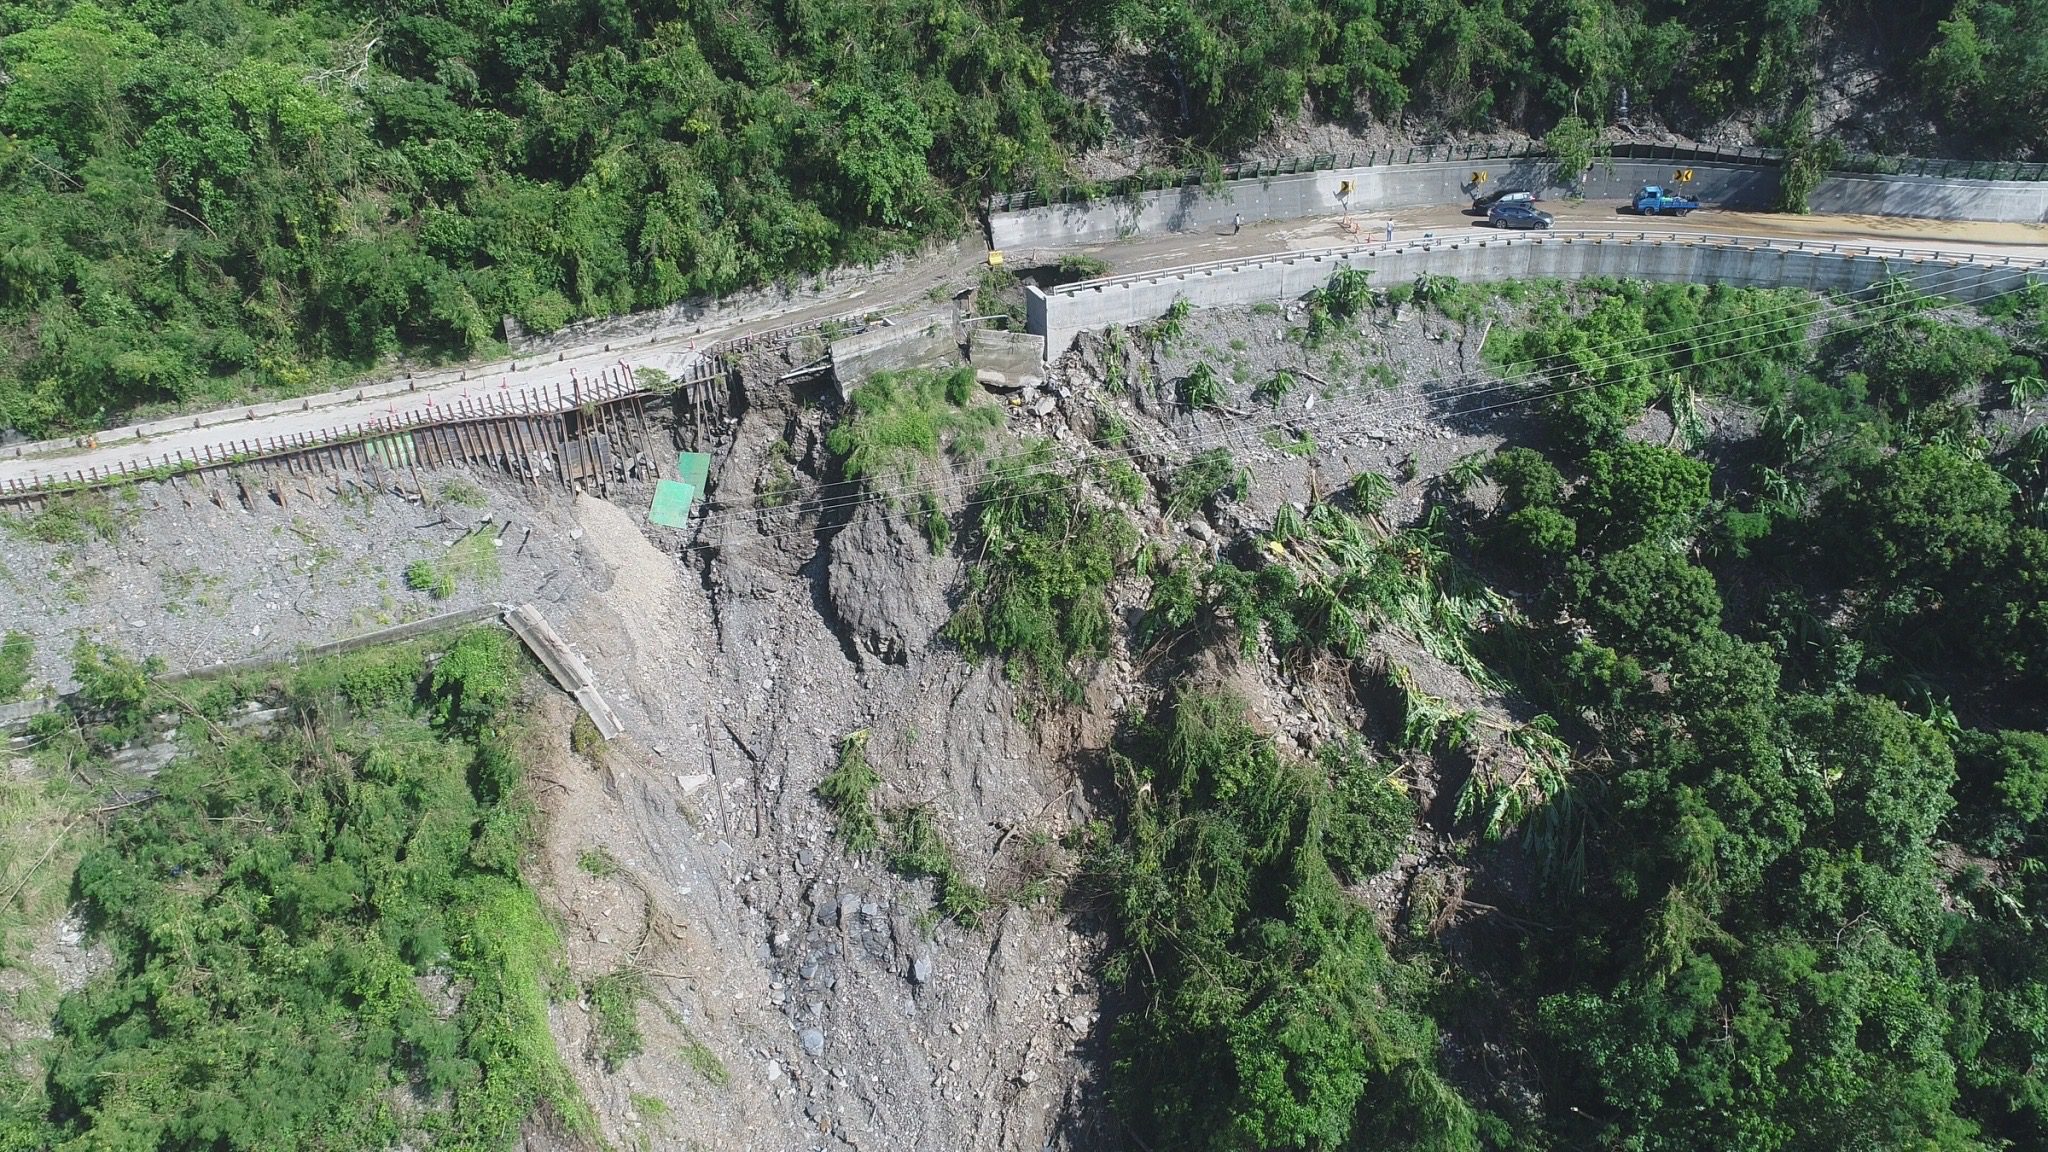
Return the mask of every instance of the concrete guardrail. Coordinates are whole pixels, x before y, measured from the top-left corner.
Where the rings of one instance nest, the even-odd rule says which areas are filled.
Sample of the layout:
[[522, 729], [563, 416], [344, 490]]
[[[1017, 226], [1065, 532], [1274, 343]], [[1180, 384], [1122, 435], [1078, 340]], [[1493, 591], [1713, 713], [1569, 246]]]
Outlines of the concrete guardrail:
[[[1422, 164], [1366, 166], [1228, 181], [1212, 192], [1199, 185], [1180, 186], [1127, 197], [1061, 203], [989, 215], [990, 243], [999, 250], [1102, 244], [1138, 235], [1228, 229], [1238, 215], [1251, 224], [1405, 208], [1467, 204], [1474, 193], [1491, 188], [1526, 188], [1552, 200], [1578, 195], [1590, 200], [1625, 200], [1644, 184], [1677, 184], [1676, 177], [1689, 170], [1694, 178], [1679, 186], [1709, 207], [1763, 210], [1775, 204], [1782, 176], [1778, 166], [1634, 160], [1596, 161], [1577, 189], [1558, 187], [1549, 157], [1523, 157], [1502, 161], [1461, 160]], [[1808, 198], [1813, 211], [2019, 223], [2048, 222], [2048, 182], [1971, 180], [1936, 177], [1830, 174]]]
[[1614, 277], [1661, 282], [1721, 283], [1747, 287], [1794, 287], [1816, 292], [1859, 292], [1890, 279], [1903, 279], [1925, 293], [1974, 303], [2048, 277], [2048, 261], [1938, 249], [1821, 241], [1771, 240], [1699, 233], [1619, 231], [1504, 234], [1476, 230], [1432, 239], [1338, 247], [1200, 264], [1152, 273], [1124, 275], [1066, 285], [1049, 291], [1027, 288], [1027, 329], [1044, 337], [1048, 362], [1062, 354], [1082, 330], [1154, 320], [1179, 298], [1203, 309], [1291, 301], [1327, 284], [1339, 269], [1369, 270], [1378, 286], [1404, 283], [1426, 272], [1480, 282], [1515, 279]]

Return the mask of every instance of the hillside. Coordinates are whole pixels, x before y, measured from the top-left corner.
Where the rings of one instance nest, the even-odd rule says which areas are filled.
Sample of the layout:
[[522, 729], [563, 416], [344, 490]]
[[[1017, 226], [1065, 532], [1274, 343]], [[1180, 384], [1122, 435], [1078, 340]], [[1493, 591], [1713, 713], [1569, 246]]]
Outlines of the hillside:
[[1068, 175], [1079, 158], [1118, 142], [1174, 165], [1231, 155], [1314, 124], [1381, 137], [1499, 129], [1545, 133], [1569, 113], [1602, 125], [1627, 88], [1638, 125], [1799, 143], [1815, 124], [1859, 146], [1968, 156], [2043, 157], [2048, 15], [2040, 0], [1981, 0], [1874, 8], [1842, 1], [1676, 3], [1651, 0], [1405, 0], [1381, 4], [979, 4], [626, 6], [556, 2], [498, 6], [438, 3], [388, 10], [323, 0], [284, 8], [234, 0], [157, 4], [32, 1], [0, 12], [0, 433], [37, 437], [102, 427], [130, 413], [308, 392], [397, 359], [467, 358], [497, 348], [508, 317], [525, 332], [811, 274], [960, 232], [979, 194]]
[[[291, 504], [210, 499], [204, 474], [54, 502], [11, 521], [0, 573], [18, 612], [0, 686], [72, 672], [88, 691], [9, 750], [4, 960], [10, 1054], [0, 1146], [74, 1148], [141, 1132], [158, 1148], [503, 1147], [515, 1126], [525, 1146], [1438, 1149], [2028, 1148], [2048, 1139], [2036, 1007], [2048, 993], [2034, 858], [2048, 832], [2048, 543], [2042, 374], [2048, 307], [2038, 286], [1966, 311], [1892, 287], [1866, 300], [1624, 282], [1377, 285], [1351, 272], [1287, 307], [1167, 314], [1080, 340], [1028, 402], [947, 372], [876, 377], [842, 406], [801, 343], [757, 349], [692, 535], [641, 525], [647, 481], [623, 478], [607, 500], [472, 469], [407, 480], [293, 477]], [[583, 648], [629, 733], [607, 746], [489, 633], [331, 664], [191, 683], [79, 636], [115, 637], [137, 657], [204, 664], [355, 630], [477, 600], [532, 600]], [[390, 1028], [326, 1052], [272, 1108], [199, 1048], [248, 1064], [260, 1042], [230, 1021], [272, 1001], [250, 972], [309, 972], [274, 1013], [284, 1036], [334, 1018]], [[490, 894], [544, 918], [509, 954], [422, 912], [413, 893]], [[381, 956], [375, 997], [309, 960]]]

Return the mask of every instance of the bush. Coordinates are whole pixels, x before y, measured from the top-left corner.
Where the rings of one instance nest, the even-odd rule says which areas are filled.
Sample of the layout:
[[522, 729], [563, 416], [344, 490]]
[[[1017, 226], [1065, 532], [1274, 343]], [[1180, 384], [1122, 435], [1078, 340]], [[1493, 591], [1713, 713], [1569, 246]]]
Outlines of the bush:
[[867, 730], [851, 732], [841, 740], [836, 768], [820, 780], [816, 790], [833, 812], [837, 834], [852, 855], [868, 855], [880, 845], [880, 833], [873, 797], [881, 782], [866, 756]]
[[435, 723], [465, 732], [477, 732], [494, 720], [510, 703], [522, 670], [522, 658], [510, 635], [491, 627], [464, 632], [434, 666], [428, 683]]
[[1042, 443], [1019, 457], [999, 463], [978, 493], [977, 546], [983, 561], [970, 569], [966, 599], [947, 626], [946, 635], [968, 652], [991, 652], [1004, 657], [1006, 671], [1014, 680], [1039, 682], [1064, 699], [1078, 699], [1081, 686], [1072, 669], [1076, 661], [1108, 652], [1112, 624], [1106, 588], [1135, 546], [1137, 537], [1126, 516], [1113, 509], [1087, 505], [1068, 479], [1049, 469], [1049, 449]]
[[1223, 405], [1226, 395], [1222, 380], [1210, 365], [1203, 362], [1195, 364], [1179, 382], [1179, 396], [1181, 404], [1190, 412], [1216, 408]]

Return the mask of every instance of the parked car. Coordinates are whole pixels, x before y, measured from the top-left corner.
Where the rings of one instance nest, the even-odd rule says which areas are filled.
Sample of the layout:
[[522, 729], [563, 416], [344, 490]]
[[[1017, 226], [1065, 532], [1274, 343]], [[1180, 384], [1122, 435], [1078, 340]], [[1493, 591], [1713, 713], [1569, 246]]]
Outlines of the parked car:
[[1499, 188], [1473, 197], [1473, 208], [1480, 210], [1487, 210], [1499, 203], [1534, 203], [1536, 198], [1533, 192], [1521, 189]]
[[1536, 209], [1531, 201], [1498, 202], [1488, 209], [1488, 221], [1493, 227], [1507, 229], [1547, 229], [1552, 226], [1553, 218], [1549, 213]]

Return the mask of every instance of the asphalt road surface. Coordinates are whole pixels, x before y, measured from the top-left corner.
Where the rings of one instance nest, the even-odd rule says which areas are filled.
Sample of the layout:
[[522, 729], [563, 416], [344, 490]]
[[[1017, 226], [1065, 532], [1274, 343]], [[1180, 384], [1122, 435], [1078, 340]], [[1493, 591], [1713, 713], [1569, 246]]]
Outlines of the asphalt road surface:
[[[303, 398], [289, 411], [243, 420], [245, 406], [202, 418], [182, 417], [181, 426], [139, 437], [133, 429], [102, 431], [91, 445], [75, 440], [22, 446], [0, 454], [0, 484], [86, 468], [141, 467], [182, 450], [189, 454], [239, 441], [312, 433], [455, 404], [481, 393], [566, 383], [573, 375], [584, 380], [615, 366], [651, 365], [673, 370], [697, 348], [725, 339], [871, 307], [886, 311], [921, 305], [936, 289], [971, 284], [986, 261], [986, 248], [963, 243], [956, 254], [910, 261], [900, 272], [799, 304], [784, 302], [728, 312], [705, 324], [682, 325], [623, 354], [598, 344], [565, 351], [562, 357], [471, 378], [375, 396], [371, 385]], [[1937, 221], [1865, 216], [1801, 216], [1702, 209], [1685, 218], [1642, 218], [1624, 212], [1612, 202], [1544, 203], [1556, 219], [1557, 231], [1703, 233], [1762, 239], [1808, 239], [1936, 249], [1952, 253], [2048, 259], [2048, 225]], [[1243, 230], [1154, 235], [1075, 249], [1108, 261], [1114, 274], [1158, 271], [1190, 264], [1383, 240], [1390, 219], [1399, 239], [1484, 232], [1484, 216], [1456, 206], [1247, 226]], [[1017, 253], [1021, 259], [1042, 259], [1046, 253]]]

